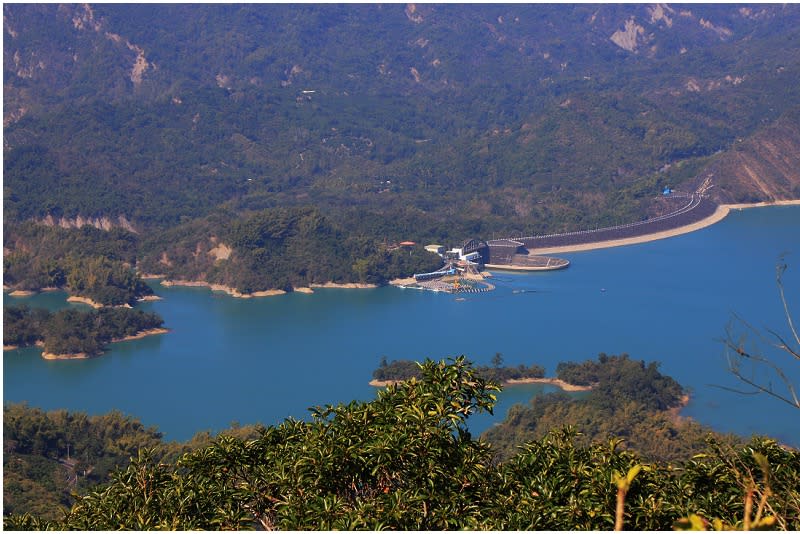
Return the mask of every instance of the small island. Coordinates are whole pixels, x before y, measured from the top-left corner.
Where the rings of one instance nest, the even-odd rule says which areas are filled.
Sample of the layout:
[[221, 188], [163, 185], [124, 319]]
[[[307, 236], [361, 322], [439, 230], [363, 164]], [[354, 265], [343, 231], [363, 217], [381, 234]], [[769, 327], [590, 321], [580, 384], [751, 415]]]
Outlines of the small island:
[[65, 309], [53, 313], [41, 308], [30, 308], [24, 305], [4, 307], [3, 332], [4, 348], [14, 348], [30, 346], [39, 346], [43, 348], [42, 357], [46, 359], [82, 359], [101, 355], [109, 343], [135, 339], [168, 332], [163, 326], [163, 319], [156, 314], [128, 308], [103, 308], [87, 311], [72, 309]]
[[[592, 383], [580, 377], [580, 383], [571, 383], [560, 377], [545, 377], [545, 369], [537, 364], [526, 366], [522, 364], [515, 367], [503, 366], [502, 354], [496, 353], [492, 359], [492, 366], [475, 366], [476, 373], [486, 380], [509, 386], [522, 384], [539, 383], [554, 385], [565, 391], [586, 391], [592, 389]], [[422, 375], [420, 363], [412, 360], [395, 360], [388, 362], [386, 357], [382, 357], [379, 367], [373, 373], [373, 379], [368, 384], [377, 387], [383, 387], [414, 378], [420, 379]]]

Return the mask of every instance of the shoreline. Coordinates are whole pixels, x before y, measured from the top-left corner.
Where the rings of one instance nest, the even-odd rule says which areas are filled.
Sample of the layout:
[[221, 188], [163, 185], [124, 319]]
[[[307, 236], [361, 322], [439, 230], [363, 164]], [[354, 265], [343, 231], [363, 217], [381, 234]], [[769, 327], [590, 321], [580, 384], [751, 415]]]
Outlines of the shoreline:
[[117, 339], [112, 339], [111, 343], [114, 343], [126, 341], [141, 339], [149, 336], [169, 333], [169, 329], [161, 327], [159, 328], [154, 328], [137, 332], [136, 334]]
[[[95, 301], [88, 297], [73, 295], [67, 295], [66, 302], [85, 304], [95, 309], [100, 309], [106, 307], [119, 307], [132, 308], [131, 304], [111, 305], [105, 305]], [[65, 288], [53, 287], [46, 287], [36, 290], [15, 290], [6, 294], [11, 297], [28, 297], [37, 295], [41, 293], [60, 291], [68, 292]], [[161, 300], [161, 297], [154, 295], [149, 295], [137, 298], [137, 302], [144, 302]]]
[[395, 385], [399, 384], [403, 382], [402, 380], [383, 380], [371, 379], [368, 384], [374, 387], [386, 387], [391, 385]]
[[37, 292], [30, 290], [15, 290], [8, 293], [9, 296], [14, 297], [27, 297], [32, 296], [37, 294]]
[[75, 296], [68, 296], [66, 300], [67, 302], [76, 303], [80, 303], [88, 305], [95, 309], [99, 309], [104, 307], [104, 305], [97, 302], [87, 297]]
[[[36, 295], [40, 293], [51, 292], [61, 290], [57, 287], [45, 287], [37, 290], [11, 290], [8, 294], [8, 296], [15, 297], [27, 297]], [[3, 287], [4, 291], [12, 289], [4, 285]]]
[[[547, 384], [556, 386], [567, 392], [588, 391], [593, 388], [590, 386], [583, 386], [571, 384], [557, 378], [551, 378], [543, 377], [541, 378], [533, 378], [511, 379], [502, 381], [502, 386], [510, 386], [537, 383]], [[369, 383], [370, 386], [377, 387], [384, 387], [392, 385], [396, 385], [403, 382], [403, 380], [382, 380], [372, 379]]]
[[174, 280], [161, 280], [160, 285], [167, 287], [204, 287], [209, 289], [213, 292], [222, 292], [232, 297], [246, 299], [257, 297], [261, 297], [274, 296], [286, 294], [286, 291], [277, 289], [258, 291], [251, 293], [242, 293], [233, 288], [219, 284], [213, 284], [208, 282], [200, 281]]
[[[107, 307], [110, 308], [126, 308], [130, 309], [133, 307], [128, 303], [117, 305], [106, 305], [97, 302], [87, 297], [75, 296], [68, 296], [66, 300], [67, 302], [76, 303], [82, 303], [90, 306], [95, 309], [99, 309]], [[147, 297], [142, 297], [141, 299], [137, 299], [138, 301], [145, 300], [154, 300]]]
[[687, 393], [681, 396], [679, 405], [666, 410], [669, 416], [675, 424], [680, 424], [691, 417], [687, 416], [681, 415], [681, 411], [686, 408], [690, 401], [692, 397]]
[[93, 356], [86, 353], [55, 354], [46, 352], [42, 352], [41, 357], [46, 360], [68, 360], [87, 359], [99, 356], [103, 354], [102, 352]]
[[[243, 293], [233, 288], [219, 284], [214, 284], [202, 281], [174, 280], [161, 280], [160, 285], [167, 287], [204, 287], [209, 289], [213, 292], [222, 292], [232, 297], [245, 299], [263, 297], [275, 296], [288, 294], [289, 292], [279, 289], [273, 289], [257, 291], [250, 293]], [[306, 287], [300, 287], [292, 288], [292, 293], [309, 294], [313, 294], [315, 289], [322, 288], [326, 289], [330, 288], [341, 289], [370, 289], [380, 287], [374, 284], [350, 283], [341, 283], [328, 282], [321, 284], [310, 284]]]
[[[96, 354], [80, 353], [76, 353], [56, 354], [43, 351], [41, 355], [42, 358], [48, 360], [66, 360], [87, 359], [102, 356], [105, 352], [104, 350]], [[155, 328], [141, 331], [136, 334], [119, 338], [112, 339], [110, 343], [116, 343], [126, 341], [142, 339], [149, 336], [162, 334], [170, 332], [165, 328]]]
[[780, 200], [780, 201], [745, 204], [720, 204], [712, 215], [694, 223], [669, 230], [634, 237], [574, 245], [568, 245], [557, 247], [548, 247], [530, 250], [533, 255], [579, 252], [645, 243], [677, 236], [693, 232], [710, 226], [722, 220], [733, 210], [792, 205], [800, 205], [800, 200]]
[[346, 289], [373, 289], [379, 287], [379, 286], [375, 284], [361, 283], [341, 283], [327, 282], [322, 284], [317, 284], [313, 283], [309, 286], [312, 290], [316, 288]]
[[558, 378], [553, 378], [544, 377], [540, 378], [510, 379], [503, 382], [503, 384], [509, 386], [527, 384], [538, 383], [552, 385], [556, 386], [567, 392], [586, 391], [590, 391], [593, 386], [582, 386], [568, 383]]

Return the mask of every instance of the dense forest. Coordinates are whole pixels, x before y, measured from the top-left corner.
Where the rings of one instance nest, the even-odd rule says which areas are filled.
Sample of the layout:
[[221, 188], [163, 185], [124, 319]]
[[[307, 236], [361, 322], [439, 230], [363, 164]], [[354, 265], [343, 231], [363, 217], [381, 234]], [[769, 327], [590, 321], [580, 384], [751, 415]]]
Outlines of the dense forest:
[[[161, 435], [155, 428], [143, 426], [139, 421], [118, 412], [95, 416], [59, 410], [48, 412], [22, 404], [5, 404], [3, 412], [3, 515], [31, 513], [44, 519], [56, 520], [75, 502], [74, 494], [84, 494], [91, 489], [108, 482], [113, 471], [127, 466], [140, 450], [153, 449], [157, 452], [152, 458], [162, 461], [173, 461], [189, 450], [210, 445], [212, 438], [208, 433], [199, 433], [186, 443], [164, 442]], [[230, 428], [223, 433], [246, 438], [258, 436], [255, 427]]]
[[86, 297], [99, 304], [115, 306], [122, 305], [134, 305], [138, 299], [154, 294], [152, 289], [144, 282], [132, 266], [137, 254], [137, 237], [129, 231], [117, 228], [107, 232], [87, 225], [79, 229], [55, 228], [29, 223], [19, 225], [5, 225], [4, 245], [8, 250], [3, 255], [3, 286], [18, 290], [39, 290], [43, 288], [62, 288], [74, 296]]
[[3, 346], [27, 346], [41, 343], [44, 352], [56, 355], [72, 355], [76, 354], [97, 355], [110, 343], [150, 330], [161, 328], [164, 320], [155, 313], [125, 308], [102, 308], [98, 310], [86, 311], [68, 308], [52, 313], [40, 308], [33, 309], [24, 306], [3, 306]]
[[[77, 229], [44, 226], [30, 222], [6, 225], [6, 246], [12, 250], [4, 256], [4, 284], [12, 289], [33, 290], [49, 287], [60, 287], [73, 295], [86, 297], [105, 305], [134, 304], [137, 300], [154, 292], [141, 278], [141, 273], [154, 274], [180, 280], [201, 280], [230, 287], [245, 293], [270, 289], [291, 289], [326, 282], [383, 284], [392, 279], [435, 270], [441, 266], [441, 258], [419, 246], [401, 249], [362, 234], [348, 234], [314, 208], [271, 208], [240, 217], [213, 216], [145, 237], [118, 227], [108, 232], [88, 226]], [[198, 233], [208, 236], [197, 242]]]
[[[621, 437], [644, 458], [662, 461], [675, 461], [700, 452], [705, 447], [704, 439], [710, 430], [689, 419], [679, 417], [676, 409], [688, 398], [685, 391], [674, 379], [659, 372], [659, 363], [633, 360], [626, 354], [617, 356], [601, 353], [595, 361], [589, 360], [581, 363], [563, 362], [556, 367], [557, 378], [576, 385], [591, 385], [591, 390], [578, 396], [558, 392], [534, 397], [527, 406], [519, 405], [512, 408], [504, 422], [488, 430], [485, 437], [496, 446], [501, 457], [511, 457], [521, 443], [542, 438], [554, 428], [569, 424], [580, 433], [577, 442], [586, 445], [596, 440], [614, 436]], [[740, 441], [733, 436], [717, 436], [721, 440], [732, 444]]]
[[[482, 379], [462, 356], [454, 360], [422, 363], [420, 379], [382, 388], [373, 401], [313, 408], [310, 421], [288, 420], [276, 426], [242, 430], [213, 438], [201, 435], [192, 443], [159, 448], [157, 433], [117, 414], [95, 418], [61, 412], [47, 414], [21, 406], [4, 408], [4, 462], [14, 473], [5, 479], [5, 529], [262, 529], [301, 530], [361, 529], [584, 530], [662, 530], [674, 528], [778, 528], [791, 530], [800, 527], [800, 455], [766, 438], [728, 441], [709, 433], [699, 450], [671, 460], [650, 459], [625, 446], [625, 438], [599, 438], [589, 443], [563, 419], [542, 437], [526, 441], [509, 457], [499, 462], [493, 442], [471, 437], [467, 422], [470, 414], [493, 409], [498, 386]], [[91, 458], [60, 473], [61, 480], [77, 480], [74, 467], [93, 467], [95, 462], [114, 463], [122, 454], [131, 454], [131, 462], [112, 474], [110, 483], [84, 492], [63, 516], [41, 515], [47, 499], [64, 497], [48, 480], [59, 480], [55, 460], [75, 457], [77, 463], [85, 450], [93, 450]], [[637, 383], [636, 369], [650, 369], [623, 356], [601, 362], [600, 382], [617, 372]], [[32, 489], [21, 499], [20, 486]], [[117, 454], [99, 452], [114, 448]]]
[[[185, 232], [180, 228], [168, 231], [158, 237], [142, 240], [140, 268], [146, 272], [163, 274], [175, 278], [203, 279], [237, 289], [244, 293], [273, 288], [290, 290], [294, 287], [304, 287], [313, 283], [338, 282], [354, 282], [382, 284], [394, 278], [406, 277], [418, 272], [428, 272], [441, 266], [441, 258], [419, 246], [410, 249], [390, 249], [387, 244], [361, 234], [348, 234], [314, 208], [273, 208], [256, 212], [231, 221], [207, 221], [205, 231], [215, 237], [202, 243], [196, 241], [196, 231]], [[226, 256], [214, 255], [212, 251], [225, 248], [231, 253]], [[204, 222], [194, 222], [195, 226], [203, 226]]]
[[[795, 159], [800, 132], [797, 103], [800, 98], [799, 9], [792, 5], [725, 6], [565, 5], [302, 5], [8, 5], [4, 9], [4, 228], [8, 235], [27, 222], [124, 228], [138, 234], [133, 255], [122, 261], [177, 278], [212, 281], [242, 290], [281, 288], [320, 281], [378, 282], [414, 271], [384, 245], [406, 240], [453, 246], [470, 237], [488, 238], [575, 230], [640, 220], [655, 213], [653, 200], [666, 185], [692, 192], [706, 178], [714, 199], [747, 202], [799, 197], [800, 183]], [[8, 248], [20, 265], [6, 267], [10, 285], [33, 288], [56, 282], [70, 260], [61, 253], [50, 266], [24, 254], [37, 245], [26, 239]], [[758, 166], [761, 187], [742, 173], [729, 172], [731, 161]], [[267, 230], [254, 240], [241, 232], [249, 226]], [[263, 227], [278, 222], [277, 235]], [[108, 301], [126, 298], [115, 290]]]
[[577, 385], [591, 385], [594, 392], [612, 403], [616, 398], [634, 401], [651, 410], [664, 410], [678, 406], [685, 392], [673, 378], [660, 374], [658, 361], [645, 365], [644, 361], [631, 360], [627, 354], [612, 356], [601, 353], [596, 361], [589, 360], [581, 363], [569, 362], [560, 362], [556, 368], [556, 376], [565, 382]]

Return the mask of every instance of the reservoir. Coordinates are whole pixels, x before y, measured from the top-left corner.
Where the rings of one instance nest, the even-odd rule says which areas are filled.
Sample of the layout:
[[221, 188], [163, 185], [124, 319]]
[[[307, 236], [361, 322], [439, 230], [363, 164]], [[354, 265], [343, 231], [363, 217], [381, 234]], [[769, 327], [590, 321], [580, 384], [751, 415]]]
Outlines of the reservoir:
[[[722, 342], [728, 322], [737, 314], [761, 332], [768, 327], [791, 339], [774, 276], [782, 253], [789, 267], [784, 276], [785, 293], [796, 324], [800, 324], [800, 206], [785, 206], [734, 211], [722, 222], [693, 233], [644, 244], [559, 255], [572, 263], [567, 270], [528, 274], [494, 273], [495, 292], [463, 296], [386, 287], [374, 289], [317, 289], [313, 295], [295, 293], [277, 297], [237, 299], [202, 288], [153, 287], [163, 300], [140, 305], [163, 316], [168, 334], [112, 345], [104, 356], [90, 360], [46, 361], [39, 357], [40, 349], [28, 348], [3, 353], [3, 400], [49, 409], [63, 408], [97, 414], [115, 409], [158, 427], [168, 440], [184, 440], [201, 430], [219, 431], [234, 422], [275, 424], [288, 417], [307, 418], [309, 406], [373, 399], [376, 390], [367, 384], [383, 356], [389, 359], [439, 359], [464, 353], [475, 363], [488, 365], [494, 353], [501, 352], [506, 365], [540, 364], [551, 377], [559, 361], [595, 359], [599, 353], [629, 353], [632, 359], [661, 362], [661, 370], [689, 388], [692, 400], [682, 413], [721, 431], [767, 434], [796, 446], [800, 445], [800, 410], [765, 395], [743, 395], [729, 389], [746, 389], [729, 374]], [[494, 417], [482, 415], [469, 420], [474, 434], [501, 420], [512, 403], [526, 401], [534, 394], [554, 390], [550, 385], [511, 386], [501, 393]], [[800, 365], [742, 328], [735, 331], [760, 345], [800, 388]], [[23, 298], [4, 297], [4, 304], [25, 303], [56, 308], [65, 305], [63, 292]]]

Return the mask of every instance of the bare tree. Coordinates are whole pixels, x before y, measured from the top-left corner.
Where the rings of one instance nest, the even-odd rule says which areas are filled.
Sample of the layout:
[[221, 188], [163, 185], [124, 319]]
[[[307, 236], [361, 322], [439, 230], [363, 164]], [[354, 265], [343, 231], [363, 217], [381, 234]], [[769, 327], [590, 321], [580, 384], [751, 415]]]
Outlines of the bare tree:
[[[726, 328], [726, 336], [723, 340], [729, 369], [734, 376], [752, 389], [745, 391], [732, 390], [741, 393], [753, 394], [764, 393], [800, 409], [800, 400], [794, 383], [784, 370], [795, 364], [800, 364], [800, 337], [792, 319], [783, 284], [783, 276], [788, 267], [782, 254], [776, 267], [776, 281], [786, 321], [790, 332], [789, 336], [782, 335], [771, 328], [759, 330], [736, 314]], [[748, 341], [748, 335], [753, 335], [753, 340]]]

